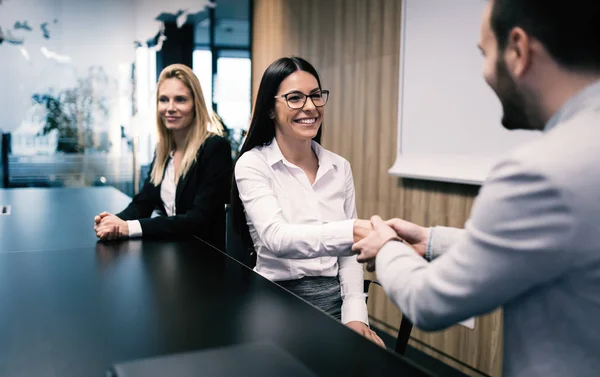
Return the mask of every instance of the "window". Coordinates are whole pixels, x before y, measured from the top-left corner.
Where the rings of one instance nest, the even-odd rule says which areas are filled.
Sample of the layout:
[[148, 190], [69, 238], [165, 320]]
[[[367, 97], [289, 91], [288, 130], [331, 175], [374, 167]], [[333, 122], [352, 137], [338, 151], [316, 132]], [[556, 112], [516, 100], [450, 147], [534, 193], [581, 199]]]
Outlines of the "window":
[[193, 70], [200, 82], [205, 100], [209, 108], [213, 102], [212, 81], [212, 52], [208, 49], [198, 49], [193, 51]]
[[233, 129], [247, 129], [251, 113], [251, 60], [247, 51], [231, 51], [225, 50], [221, 52], [217, 62], [217, 74], [215, 80], [215, 96], [214, 101], [217, 106], [218, 113], [227, 127]]

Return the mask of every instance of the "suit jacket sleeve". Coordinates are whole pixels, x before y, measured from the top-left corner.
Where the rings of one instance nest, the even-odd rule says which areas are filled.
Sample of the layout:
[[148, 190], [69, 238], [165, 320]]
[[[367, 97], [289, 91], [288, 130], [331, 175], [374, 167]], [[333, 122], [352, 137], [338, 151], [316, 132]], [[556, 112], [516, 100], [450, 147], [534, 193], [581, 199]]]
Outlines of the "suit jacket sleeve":
[[458, 233], [459, 239], [444, 253], [429, 263], [410, 248], [399, 242], [388, 242], [381, 250], [376, 260], [377, 276], [389, 297], [412, 321], [416, 326], [425, 330], [439, 330], [470, 317], [486, 313], [539, 286], [559, 278], [569, 270], [574, 263], [571, 253], [567, 252], [574, 243], [573, 231], [574, 217], [563, 192], [545, 175], [517, 160], [508, 160], [498, 165], [482, 189], [463, 232]]
[[148, 174], [143, 186], [139, 193], [134, 196], [131, 203], [122, 211], [115, 215], [124, 220], [136, 220], [150, 217], [153, 210], [159, 206], [161, 202], [160, 195], [160, 186], [155, 186], [151, 181], [151, 173], [155, 161], [154, 158], [149, 168]]
[[231, 148], [227, 140], [217, 136], [212, 136], [207, 139], [199, 152], [198, 159], [187, 174], [192, 174], [192, 168], [200, 177], [200, 183], [196, 190], [192, 208], [183, 213], [168, 217], [164, 216], [144, 219], [139, 220], [145, 237], [186, 236], [197, 234], [203, 229], [212, 228], [211, 224], [220, 212], [224, 213], [224, 205], [229, 197], [230, 191], [232, 167]]
[[425, 256], [427, 260], [431, 261], [444, 253], [464, 235], [464, 230], [450, 227], [437, 226], [430, 228], [429, 239]]

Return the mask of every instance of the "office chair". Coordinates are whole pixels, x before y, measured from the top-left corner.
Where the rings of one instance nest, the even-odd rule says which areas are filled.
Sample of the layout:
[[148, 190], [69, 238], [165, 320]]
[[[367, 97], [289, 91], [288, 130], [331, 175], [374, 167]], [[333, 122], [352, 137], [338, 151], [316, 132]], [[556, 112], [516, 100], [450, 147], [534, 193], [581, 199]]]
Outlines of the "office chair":
[[[405, 353], [413, 326], [409, 319], [403, 314], [399, 330], [397, 335], [396, 342], [394, 349], [396, 353], [403, 355]], [[364, 279], [364, 292], [367, 296], [367, 300], [368, 302], [369, 288], [372, 283], [373, 284], [381, 286], [381, 284], [374, 280]]]
[[[231, 220], [229, 204], [225, 206], [226, 215], [226, 253], [253, 270], [256, 264], [256, 252], [252, 244], [251, 240], [244, 240], [243, 237], [236, 232]], [[399, 354], [404, 355], [410, 336], [413, 325], [407, 317], [403, 315], [401, 322], [395, 345], [395, 352]], [[382, 286], [377, 281], [365, 279], [363, 288], [368, 300], [369, 289], [372, 284]]]

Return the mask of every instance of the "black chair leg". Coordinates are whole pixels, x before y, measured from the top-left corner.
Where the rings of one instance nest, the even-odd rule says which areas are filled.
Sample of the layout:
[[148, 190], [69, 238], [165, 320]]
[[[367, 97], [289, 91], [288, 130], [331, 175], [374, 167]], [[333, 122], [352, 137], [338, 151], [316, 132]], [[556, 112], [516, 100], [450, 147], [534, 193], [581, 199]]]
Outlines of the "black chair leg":
[[409, 340], [413, 325], [407, 317], [403, 316], [401, 322], [396, 343], [395, 350], [398, 354], [404, 355]]

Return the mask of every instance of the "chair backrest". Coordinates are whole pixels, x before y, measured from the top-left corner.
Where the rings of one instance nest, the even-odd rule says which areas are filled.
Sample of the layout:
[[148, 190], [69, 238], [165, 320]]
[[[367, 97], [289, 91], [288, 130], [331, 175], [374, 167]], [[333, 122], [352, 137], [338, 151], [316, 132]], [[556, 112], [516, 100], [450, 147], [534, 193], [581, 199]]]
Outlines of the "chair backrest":
[[255, 252], [253, 246], [244, 241], [243, 237], [236, 231], [232, 219], [230, 205], [226, 203], [225, 207], [226, 215], [226, 253], [241, 263], [253, 269], [256, 263]]

